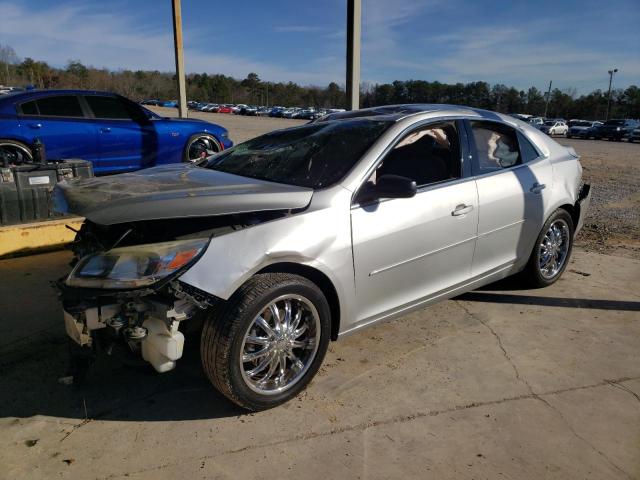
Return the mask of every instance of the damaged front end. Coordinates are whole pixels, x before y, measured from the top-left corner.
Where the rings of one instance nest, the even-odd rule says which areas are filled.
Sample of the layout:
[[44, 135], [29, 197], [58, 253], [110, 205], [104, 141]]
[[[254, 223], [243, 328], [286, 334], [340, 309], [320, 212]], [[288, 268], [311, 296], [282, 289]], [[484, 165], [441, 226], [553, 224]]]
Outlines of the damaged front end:
[[145, 221], [105, 226], [86, 221], [69, 248], [75, 253], [71, 273], [57, 282], [63, 306], [66, 331], [75, 344], [72, 350], [72, 373], [79, 382], [87, 371], [85, 365], [99, 354], [117, 355], [148, 362], [159, 372], [171, 371], [182, 356], [186, 333], [199, 331], [208, 310], [220, 299], [181, 282], [178, 278], [198, 261], [207, 248], [212, 238], [290, 214], [290, 211], [272, 211], [201, 218]]

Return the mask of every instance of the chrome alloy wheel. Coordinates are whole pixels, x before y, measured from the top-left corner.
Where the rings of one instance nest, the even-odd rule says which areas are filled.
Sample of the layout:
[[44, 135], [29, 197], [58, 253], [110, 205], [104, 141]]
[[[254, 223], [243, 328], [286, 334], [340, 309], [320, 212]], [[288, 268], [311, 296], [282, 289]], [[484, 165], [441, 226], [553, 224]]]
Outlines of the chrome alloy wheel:
[[540, 251], [539, 260], [539, 266], [541, 275], [547, 280], [556, 276], [561, 270], [566, 260], [569, 249], [570, 236], [569, 227], [565, 220], [561, 219], [556, 219], [550, 226], [543, 238], [539, 246]]
[[220, 149], [216, 141], [212, 138], [208, 136], [198, 136], [192, 140], [188, 146], [188, 162], [196, 162], [212, 155], [220, 151]]
[[259, 394], [268, 395], [278, 394], [292, 387], [304, 376], [315, 358], [320, 340], [321, 328], [319, 315], [314, 305], [307, 299], [299, 295], [283, 295], [273, 300], [261, 310], [251, 323], [245, 333], [241, 349], [240, 367], [243, 379], [248, 387]]

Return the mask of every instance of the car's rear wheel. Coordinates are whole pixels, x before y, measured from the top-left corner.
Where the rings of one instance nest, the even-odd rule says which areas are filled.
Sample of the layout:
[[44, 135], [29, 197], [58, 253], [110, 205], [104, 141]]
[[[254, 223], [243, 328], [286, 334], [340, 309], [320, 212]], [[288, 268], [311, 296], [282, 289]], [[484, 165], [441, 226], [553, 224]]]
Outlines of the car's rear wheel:
[[213, 312], [205, 324], [201, 339], [201, 355], [204, 371], [215, 387], [223, 394], [241, 407], [251, 410], [261, 410], [277, 406], [296, 396], [311, 380], [318, 370], [326, 352], [330, 335], [330, 310], [326, 299], [320, 289], [307, 279], [297, 275], [278, 273], [267, 273], [254, 276], [217, 310]]
[[196, 162], [201, 160], [220, 151], [222, 149], [217, 139], [212, 135], [204, 133], [192, 135], [186, 145], [183, 161], [188, 162]]
[[32, 151], [28, 146], [20, 142], [14, 141], [15, 140], [0, 139], [0, 165], [2, 165], [5, 161], [10, 164], [21, 164], [27, 162], [31, 162], [33, 159]]
[[545, 223], [538, 236], [535, 245], [523, 274], [524, 279], [533, 287], [544, 287], [555, 283], [563, 273], [568, 263], [572, 251], [574, 226], [572, 219], [568, 212], [563, 209], [557, 209]]

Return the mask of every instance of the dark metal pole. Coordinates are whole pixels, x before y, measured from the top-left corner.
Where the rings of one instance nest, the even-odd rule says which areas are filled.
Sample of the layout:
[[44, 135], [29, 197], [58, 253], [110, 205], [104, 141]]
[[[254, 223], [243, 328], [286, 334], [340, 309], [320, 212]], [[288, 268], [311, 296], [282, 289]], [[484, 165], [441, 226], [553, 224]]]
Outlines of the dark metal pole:
[[360, 65], [361, 35], [361, 0], [347, 0], [347, 52], [346, 75], [346, 85], [347, 109], [354, 110], [359, 108]]
[[608, 98], [607, 105], [606, 116], [605, 120], [609, 120], [610, 111], [611, 95], [612, 85], [612, 81], [613, 75], [619, 70], [616, 68], [608, 71], [610, 78], [608, 92]]
[[178, 98], [179, 118], [186, 118], [187, 114], [186, 85], [184, 65], [183, 44], [181, 8], [181, 0], [172, 0], [173, 18], [174, 40], [176, 71], [176, 76], [178, 84]]
[[545, 119], [547, 117], [549, 101], [550, 101], [550, 94], [552, 85], [552, 81], [550, 81], [548, 89], [546, 96], [546, 101], [544, 115]]

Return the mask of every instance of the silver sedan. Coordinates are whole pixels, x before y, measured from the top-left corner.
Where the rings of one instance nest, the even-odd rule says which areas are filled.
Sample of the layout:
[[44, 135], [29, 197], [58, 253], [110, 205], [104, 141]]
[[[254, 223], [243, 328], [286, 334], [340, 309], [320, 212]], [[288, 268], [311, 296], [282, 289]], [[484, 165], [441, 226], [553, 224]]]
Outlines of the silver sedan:
[[182, 356], [186, 332], [199, 332], [203, 368], [213, 385], [236, 404], [255, 411], [286, 402], [304, 389], [319, 369], [330, 341], [383, 321], [518, 273], [534, 287], [552, 285], [562, 274], [570, 258], [574, 236], [580, 230], [590, 198], [590, 187], [581, 183], [582, 170], [577, 154], [529, 125], [506, 115], [471, 108], [437, 105], [400, 105], [331, 114], [308, 124], [263, 135], [196, 164], [170, 165], [117, 176], [60, 183], [53, 195], [59, 211], [82, 215], [87, 219], [73, 246], [77, 263], [67, 278], [60, 282], [67, 332], [77, 345], [74, 360], [77, 380], [82, 378], [89, 358], [118, 344], [130, 355], [140, 356], [160, 372], [173, 369]]

